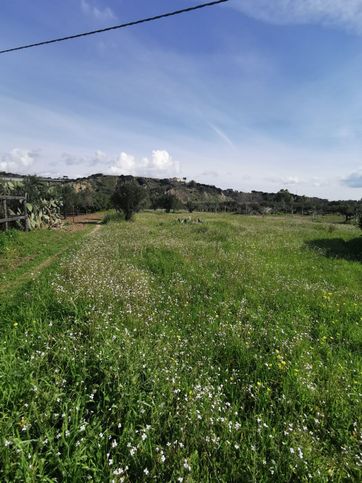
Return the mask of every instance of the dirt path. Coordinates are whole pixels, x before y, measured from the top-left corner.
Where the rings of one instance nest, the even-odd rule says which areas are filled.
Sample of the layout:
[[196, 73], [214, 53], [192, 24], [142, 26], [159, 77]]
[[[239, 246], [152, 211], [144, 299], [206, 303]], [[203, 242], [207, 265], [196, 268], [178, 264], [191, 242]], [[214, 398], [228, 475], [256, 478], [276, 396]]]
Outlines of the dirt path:
[[[39, 273], [52, 264], [55, 259], [56, 259], [69, 249], [69, 247], [67, 247], [62, 250], [48, 258], [35, 267], [31, 273], [32, 276], [39, 275]], [[100, 224], [96, 224], [92, 230], [85, 236], [89, 236], [95, 234], [100, 229], [102, 225]]]
[[101, 226], [102, 226], [101, 224], [97, 224], [92, 230], [89, 234], [90, 235], [94, 234], [95, 233], [100, 230]]
[[[3, 291], [0, 288], [0, 292], [14, 292], [19, 287], [25, 283], [35, 279], [47, 268], [57, 259], [69, 249], [69, 246], [68, 246], [51, 256], [47, 258], [34, 267], [33, 267], [28, 271], [19, 276], [17, 279], [7, 284]], [[90, 236], [94, 234], [100, 230], [102, 226], [98, 221], [93, 221], [94, 226], [90, 232], [85, 235]], [[87, 223], [81, 222], [79, 223], [84, 225], [79, 229], [84, 229], [87, 225]]]
[[[53, 261], [63, 254], [63, 253], [69, 249], [69, 247], [67, 247], [62, 250], [48, 258], [35, 267], [32, 272], [31, 275], [37, 275], [46, 268], [51, 265]], [[94, 228], [85, 236], [89, 236], [92, 235], [98, 231], [103, 226], [99, 223], [94, 226]]]
[[92, 213], [90, 214], [71, 216], [65, 218], [65, 229], [68, 231], [78, 231], [83, 229], [89, 225], [94, 225], [98, 226], [102, 222], [103, 218], [103, 214], [97, 213]]

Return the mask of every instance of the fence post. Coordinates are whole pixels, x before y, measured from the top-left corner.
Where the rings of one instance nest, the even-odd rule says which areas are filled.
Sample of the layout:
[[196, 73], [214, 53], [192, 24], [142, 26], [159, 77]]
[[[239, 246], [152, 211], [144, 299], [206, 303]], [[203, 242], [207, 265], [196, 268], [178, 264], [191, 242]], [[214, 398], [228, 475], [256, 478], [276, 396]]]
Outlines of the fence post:
[[[7, 220], [8, 216], [7, 215], [7, 202], [5, 197], [3, 200], [4, 217]], [[8, 222], [9, 221], [5, 221], [5, 231], [9, 230], [8, 229]]]

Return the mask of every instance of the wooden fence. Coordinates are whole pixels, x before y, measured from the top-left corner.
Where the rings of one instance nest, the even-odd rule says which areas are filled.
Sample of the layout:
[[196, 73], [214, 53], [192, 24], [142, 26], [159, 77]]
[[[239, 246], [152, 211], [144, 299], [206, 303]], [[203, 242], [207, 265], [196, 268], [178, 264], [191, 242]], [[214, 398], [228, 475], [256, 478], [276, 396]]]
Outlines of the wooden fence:
[[[27, 198], [26, 193], [24, 196], [20, 196], [0, 195], [0, 204], [2, 205], [3, 217], [4, 218], [0, 218], [0, 225], [5, 225], [5, 230], [8, 230], [10, 225], [12, 222], [24, 220], [24, 227], [27, 232], [29, 229], [29, 224], [27, 210], [26, 206]], [[17, 201], [19, 205], [20, 204], [22, 213], [21, 215], [13, 216], [8, 216], [8, 203], [13, 201]]]

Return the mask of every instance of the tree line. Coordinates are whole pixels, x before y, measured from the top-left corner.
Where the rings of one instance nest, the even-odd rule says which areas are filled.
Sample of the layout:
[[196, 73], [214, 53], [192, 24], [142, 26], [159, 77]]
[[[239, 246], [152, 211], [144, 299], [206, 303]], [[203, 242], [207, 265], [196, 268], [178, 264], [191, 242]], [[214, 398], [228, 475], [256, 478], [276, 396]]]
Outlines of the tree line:
[[[105, 176], [101, 174], [96, 174], [89, 177], [75, 180], [47, 180], [34, 176], [22, 177], [21, 181], [13, 183], [13, 194], [27, 192], [29, 201], [33, 206], [37, 206], [46, 201], [56, 200], [59, 204], [58, 209], [63, 216], [93, 212], [113, 208], [124, 212], [126, 218], [132, 218], [132, 214], [141, 209], [165, 210], [167, 212], [181, 210], [211, 212], [230, 212], [244, 214], [290, 214], [310, 215], [339, 214], [343, 216], [346, 222], [355, 221], [361, 219], [362, 205], [361, 201], [352, 200], [342, 201], [329, 201], [325, 199], [296, 195], [291, 193], [286, 189], [282, 189], [275, 193], [256, 191], [245, 193], [234, 190], [222, 190], [214, 186], [201, 184], [194, 181], [185, 182], [173, 179], [157, 179], [128, 176]], [[0, 195], [10, 183], [0, 179]]]
[[117, 182], [114, 192], [111, 197], [111, 201], [114, 208], [119, 211], [123, 211], [126, 220], [130, 220], [136, 212], [143, 208], [162, 209], [168, 212], [186, 208], [190, 213], [194, 211], [229, 212], [248, 214], [287, 213], [307, 215], [314, 214], [339, 214], [345, 216], [345, 223], [354, 220], [362, 224], [362, 201], [331, 201], [294, 195], [284, 188], [275, 194], [256, 192], [259, 199], [254, 201], [234, 199], [216, 202], [192, 200], [188, 200], [184, 203], [171, 191], [165, 193], [159, 192], [149, 193], [142, 182], [140, 183], [136, 178], [120, 176]]

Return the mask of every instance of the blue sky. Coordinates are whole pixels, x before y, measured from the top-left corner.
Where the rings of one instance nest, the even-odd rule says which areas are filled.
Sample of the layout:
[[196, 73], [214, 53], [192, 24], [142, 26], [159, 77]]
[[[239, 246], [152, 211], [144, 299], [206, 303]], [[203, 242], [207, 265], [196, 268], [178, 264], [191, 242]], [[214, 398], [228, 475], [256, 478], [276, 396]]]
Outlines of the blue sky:
[[[360, 199], [362, 192], [362, 0], [232, 0], [227, 4], [149, 24], [78, 40], [0, 56], [0, 170], [49, 175], [81, 176], [97, 172], [144, 175], [159, 177], [181, 176], [226, 188], [273, 191], [286, 187], [292, 192], [335, 199], [345, 198]], [[65, 0], [57, 3], [45, 0], [2, 0], [0, 8], [0, 49], [21, 44], [98, 28], [200, 3], [190, 0]]]

